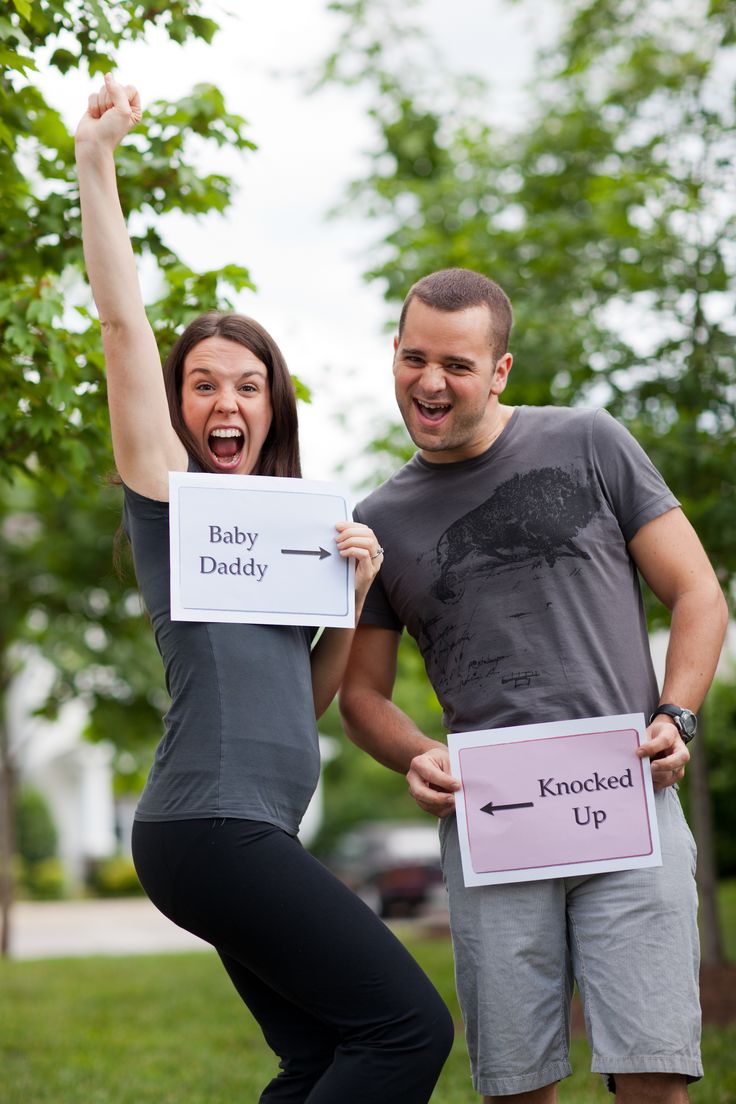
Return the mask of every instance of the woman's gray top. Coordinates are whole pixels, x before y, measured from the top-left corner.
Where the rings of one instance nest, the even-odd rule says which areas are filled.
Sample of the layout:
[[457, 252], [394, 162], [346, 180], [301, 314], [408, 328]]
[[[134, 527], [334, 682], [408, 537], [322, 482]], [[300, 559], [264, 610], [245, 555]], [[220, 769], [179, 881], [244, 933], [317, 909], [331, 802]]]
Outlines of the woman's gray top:
[[164, 731], [135, 817], [143, 821], [163, 821], [194, 818], [225, 817], [264, 821], [295, 834], [319, 777], [319, 751], [310, 672], [310, 646], [315, 629], [300, 627], [171, 621], [170, 614], [169, 503], [149, 499], [125, 487], [124, 528], [131, 542], [137, 578], [163, 661], [171, 706], [164, 719]]

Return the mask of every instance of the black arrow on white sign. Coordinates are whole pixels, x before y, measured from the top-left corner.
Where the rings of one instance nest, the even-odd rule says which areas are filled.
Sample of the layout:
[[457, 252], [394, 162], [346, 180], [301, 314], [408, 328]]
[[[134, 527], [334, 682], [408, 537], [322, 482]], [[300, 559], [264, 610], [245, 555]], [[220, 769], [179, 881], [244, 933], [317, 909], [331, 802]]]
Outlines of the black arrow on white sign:
[[287, 555], [314, 556], [318, 556], [321, 560], [332, 555], [331, 553], [320, 546], [317, 550], [284, 549], [281, 549], [281, 553]]
[[495, 804], [491, 801], [480, 809], [492, 816], [498, 811], [530, 807], [534, 807], [534, 802], [528, 802], [509, 804]]

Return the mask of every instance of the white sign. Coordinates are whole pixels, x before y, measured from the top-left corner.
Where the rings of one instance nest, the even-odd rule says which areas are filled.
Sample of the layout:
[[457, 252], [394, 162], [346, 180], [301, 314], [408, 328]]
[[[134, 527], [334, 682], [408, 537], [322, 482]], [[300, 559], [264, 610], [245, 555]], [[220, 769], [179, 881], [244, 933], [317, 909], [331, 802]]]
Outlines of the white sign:
[[463, 785], [456, 795], [456, 810], [465, 886], [472, 886], [576, 876], [609, 871], [662, 865], [649, 758], [637, 758], [636, 749], [644, 740], [645, 724], [641, 713], [448, 735], [452, 773]]
[[171, 620], [341, 627], [354, 627], [354, 567], [351, 560], [338, 555], [335, 524], [351, 518], [347, 491], [335, 484], [288, 478], [173, 472], [169, 474], [170, 511]]

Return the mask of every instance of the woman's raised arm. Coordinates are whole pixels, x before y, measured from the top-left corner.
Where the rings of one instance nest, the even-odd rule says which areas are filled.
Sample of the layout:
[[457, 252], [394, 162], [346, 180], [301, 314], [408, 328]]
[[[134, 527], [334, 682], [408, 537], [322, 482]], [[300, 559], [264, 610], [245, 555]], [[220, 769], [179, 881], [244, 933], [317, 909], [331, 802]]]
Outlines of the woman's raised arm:
[[144, 309], [134, 257], [118, 195], [113, 150], [141, 118], [140, 101], [136, 89], [122, 86], [107, 74], [103, 88], [89, 98], [88, 108], [77, 129], [75, 143], [81, 202], [83, 246], [89, 280], [101, 322], [115, 463], [123, 480], [136, 491], [153, 498], [168, 499], [168, 471], [186, 469], [186, 452], [171, 424], [157, 344]]

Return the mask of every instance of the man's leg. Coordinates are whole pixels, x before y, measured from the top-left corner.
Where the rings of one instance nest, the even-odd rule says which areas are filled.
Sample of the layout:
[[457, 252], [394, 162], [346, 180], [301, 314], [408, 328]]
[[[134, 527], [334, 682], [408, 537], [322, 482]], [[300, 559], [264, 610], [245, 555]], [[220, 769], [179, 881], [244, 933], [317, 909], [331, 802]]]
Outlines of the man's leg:
[[[621, 1074], [616, 1077], [616, 1104], [688, 1104], [689, 1098], [685, 1078], [678, 1075], [652, 1074]], [[483, 1104], [556, 1104], [557, 1100], [556, 1083], [534, 1091], [508, 1096], [483, 1096]]]
[[620, 1074], [615, 1076], [615, 1093], [617, 1104], [686, 1104], [689, 1100], [686, 1078], [679, 1075], [657, 1074]]
[[454, 947], [456, 984], [466, 1030], [466, 1040], [475, 1090], [488, 1098], [549, 1104], [554, 1100], [554, 1084], [569, 1074], [569, 1013], [572, 982], [566, 938], [565, 888], [562, 880], [552, 880], [465, 888], [463, 881], [455, 821], [453, 817], [441, 825], [443, 869], [449, 893], [450, 923]]
[[654, 795], [662, 849], [662, 866], [606, 873], [568, 881], [569, 941], [593, 1055], [591, 1069], [602, 1074], [619, 1101], [684, 1102], [683, 1084], [703, 1076], [699, 1050], [700, 1022], [698, 967], [697, 897], [694, 879], [695, 846], [672, 787]]
[[483, 1098], [484, 1104], [556, 1104], [557, 1097], [556, 1092], [556, 1084], [551, 1084], [540, 1089], [509, 1096], [486, 1096]]

